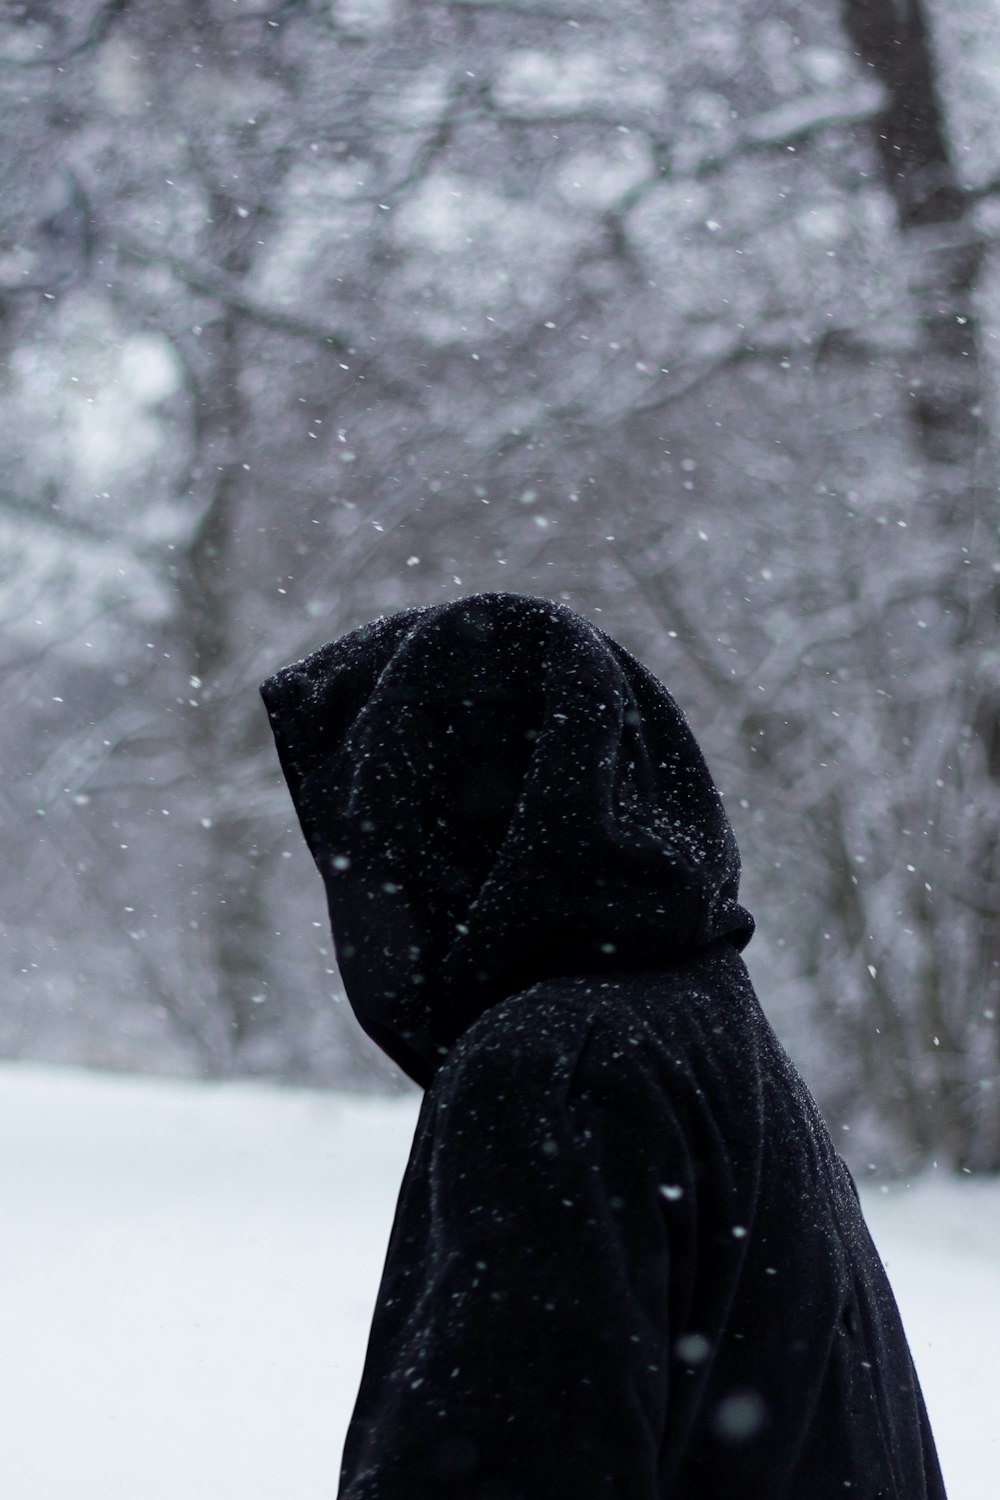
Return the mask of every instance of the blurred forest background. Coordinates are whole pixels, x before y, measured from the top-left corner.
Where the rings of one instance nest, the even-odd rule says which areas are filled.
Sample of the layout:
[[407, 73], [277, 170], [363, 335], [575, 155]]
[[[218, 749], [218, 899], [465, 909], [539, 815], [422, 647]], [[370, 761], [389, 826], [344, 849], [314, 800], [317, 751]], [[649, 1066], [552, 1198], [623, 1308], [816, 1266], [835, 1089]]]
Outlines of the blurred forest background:
[[278, 666], [377, 614], [492, 587], [547, 594], [584, 612], [646, 659], [687, 709], [726, 798], [745, 855], [745, 896], [761, 927], [747, 955], [765, 1006], [857, 1167], [1000, 1170], [1000, 716], [997, 339], [1000, 332], [1000, 2], [994, 0], [161, 0], [30, 0], [0, 5], [0, 551], [2, 1055], [216, 1076], [248, 1073], [357, 1088], [406, 1086], [361, 1034], [340, 994], [320, 886], [292, 817], [256, 684]]

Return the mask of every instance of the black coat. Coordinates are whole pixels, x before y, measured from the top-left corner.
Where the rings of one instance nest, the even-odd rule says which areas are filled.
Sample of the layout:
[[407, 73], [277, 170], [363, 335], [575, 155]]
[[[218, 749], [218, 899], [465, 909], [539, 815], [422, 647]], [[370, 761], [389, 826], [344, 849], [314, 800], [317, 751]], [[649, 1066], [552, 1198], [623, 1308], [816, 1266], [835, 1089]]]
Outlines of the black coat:
[[297, 812], [324, 880], [346, 993], [366, 1031], [426, 1090], [394, 1223], [359, 1396], [344, 1452], [340, 1500], [911, 1500], [944, 1495], [927, 1418], [897, 1309], [846, 1170], [807, 1090], [763, 1017], [739, 953], [754, 927], [738, 900], [739, 856], [722, 804], [686, 722], [667, 691], [620, 646], [564, 607], [515, 595], [487, 595], [377, 621], [275, 675], [262, 689]]

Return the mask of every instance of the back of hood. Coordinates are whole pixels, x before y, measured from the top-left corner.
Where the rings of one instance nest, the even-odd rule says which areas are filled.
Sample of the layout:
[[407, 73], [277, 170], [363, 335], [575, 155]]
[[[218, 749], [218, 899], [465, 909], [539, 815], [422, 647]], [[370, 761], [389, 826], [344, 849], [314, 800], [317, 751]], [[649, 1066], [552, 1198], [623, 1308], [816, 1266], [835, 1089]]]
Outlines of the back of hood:
[[325, 883], [338, 961], [349, 1000], [364, 1030], [423, 1087], [457, 1038], [489, 1005], [544, 978], [657, 967], [723, 938], [742, 949], [753, 932], [753, 919], [738, 902], [739, 858], [735, 838], [700, 750], [679, 708], [664, 687], [622, 647], [563, 605], [515, 594], [485, 594], [377, 620], [278, 672], [261, 686], [283, 770], [307, 841]]

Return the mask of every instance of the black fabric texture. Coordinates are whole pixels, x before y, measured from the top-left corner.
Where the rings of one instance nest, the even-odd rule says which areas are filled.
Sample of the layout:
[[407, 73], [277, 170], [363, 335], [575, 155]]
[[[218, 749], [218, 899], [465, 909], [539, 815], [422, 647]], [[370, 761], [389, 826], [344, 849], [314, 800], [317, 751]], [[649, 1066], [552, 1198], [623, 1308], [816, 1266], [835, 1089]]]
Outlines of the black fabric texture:
[[754, 927], [738, 898], [739, 853], [719, 796], [685, 718], [665, 688], [616, 642], [560, 604], [496, 593], [400, 614], [368, 625], [276, 674], [261, 688], [292, 797], [325, 886], [344, 987], [362, 1027], [426, 1091], [393, 1225], [358, 1401], [344, 1448], [340, 1500], [834, 1500], [937, 1500], [945, 1495], [919, 1386], [887, 1278], [865, 1227], [856, 1192], [809, 1094], [763, 1016], [740, 954]]

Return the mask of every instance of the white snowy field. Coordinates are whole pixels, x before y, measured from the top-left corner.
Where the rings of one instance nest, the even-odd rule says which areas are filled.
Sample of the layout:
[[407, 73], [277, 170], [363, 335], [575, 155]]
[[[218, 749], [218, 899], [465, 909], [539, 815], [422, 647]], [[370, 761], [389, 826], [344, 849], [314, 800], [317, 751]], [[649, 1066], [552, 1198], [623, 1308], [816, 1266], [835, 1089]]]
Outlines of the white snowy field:
[[[0, 1494], [19, 1500], [266, 1500], [332, 1500], [395, 1199], [416, 1115], [415, 1099], [387, 1101], [238, 1084], [210, 1086], [0, 1063]], [[900, 1302], [936, 1431], [951, 1500], [981, 1500], [994, 1493], [1000, 1462], [1000, 1184], [932, 1178], [866, 1196], [869, 1219]]]

